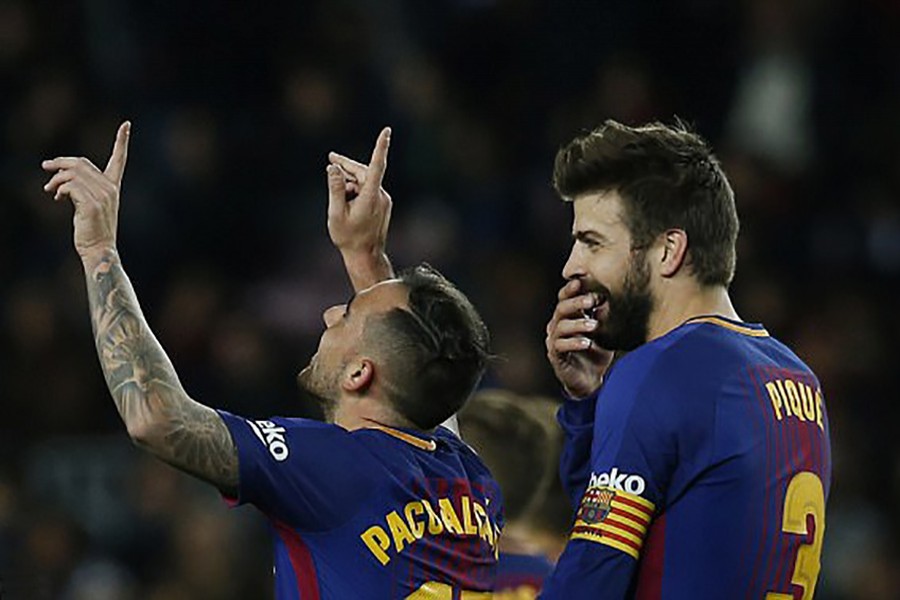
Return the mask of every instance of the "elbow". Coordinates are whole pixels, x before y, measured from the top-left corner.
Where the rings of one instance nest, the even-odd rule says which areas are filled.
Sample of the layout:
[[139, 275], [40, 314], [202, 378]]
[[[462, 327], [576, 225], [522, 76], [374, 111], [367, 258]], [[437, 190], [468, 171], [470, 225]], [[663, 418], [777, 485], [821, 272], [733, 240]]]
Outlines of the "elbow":
[[163, 438], [162, 427], [157, 423], [150, 421], [143, 420], [126, 423], [128, 435], [135, 446], [153, 452]]

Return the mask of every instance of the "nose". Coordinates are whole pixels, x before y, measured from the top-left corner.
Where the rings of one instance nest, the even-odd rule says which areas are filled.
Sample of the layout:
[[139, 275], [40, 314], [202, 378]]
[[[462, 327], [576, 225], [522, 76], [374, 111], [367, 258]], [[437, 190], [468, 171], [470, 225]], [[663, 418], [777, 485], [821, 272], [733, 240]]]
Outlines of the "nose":
[[582, 278], [586, 274], [583, 267], [583, 262], [581, 259], [581, 254], [578, 248], [578, 244], [576, 241], [573, 245], [568, 258], [563, 268], [562, 273], [563, 278], [567, 280]]
[[342, 316], [345, 310], [346, 305], [335, 305], [325, 310], [323, 314], [323, 320], [327, 328], [332, 327]]

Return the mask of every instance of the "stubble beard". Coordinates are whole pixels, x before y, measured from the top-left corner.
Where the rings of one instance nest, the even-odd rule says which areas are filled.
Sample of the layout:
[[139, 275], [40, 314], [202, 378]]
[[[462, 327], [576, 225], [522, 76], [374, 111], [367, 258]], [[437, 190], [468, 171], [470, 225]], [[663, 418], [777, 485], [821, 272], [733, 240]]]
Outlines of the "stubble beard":
[[649, 331], [649, 320], [654, 307], [654, 301], [649, 289], [650, 271], [646, 261], [646, 250], [636, 251], [624, 279], [621, 292], [614, 293], [600, 283], [589, 287], [589, 291], [605, 296], [608, 306], [607, 318], [593, 337], [599, 346], [608, 350], [623, 351], [630, 351], [647, 342]]
[[337, 377], [328, 377], [326, 373], [322, 373], [319, 365], [314, 357], [308, 366], [301, 370], [297, 377], [297, 385], [314, 398], [321, 408], [323, 412], [325, 422], [334, 423], [337, 404]]

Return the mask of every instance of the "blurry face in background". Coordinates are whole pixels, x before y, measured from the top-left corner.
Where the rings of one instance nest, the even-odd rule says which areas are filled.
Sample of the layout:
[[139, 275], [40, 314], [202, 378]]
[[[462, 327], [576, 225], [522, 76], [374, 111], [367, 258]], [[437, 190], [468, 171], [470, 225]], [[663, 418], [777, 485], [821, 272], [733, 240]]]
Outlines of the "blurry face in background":
[[400, 281], [395, 279], [381, 282], [356, 294], [348, 303], [330, 307], [322, 314], [326, 329], [321, 336], [318, 350], [309, 363], [297, 376], [298, 384], [321, 402], [327, 422], [332, 422], [341, 396], [341, 382], [352, 362], [362, 358], [364, 352], [368, 352], [367, 358], [378, 367], [379, 359], [372, 348], [363, 348], [364, 332], [367, 319], [387, 312], [395, 308], [402, 308], [408, 306], [408, 288]]
[[621, 197], [617, 191], [609, 190], [581, 195], [574, 199], [573, 247], [563, 270], [565, 279], [579, 279], [582, 283], [581, 293], [596, 293], [598, 302], [590, 315], [599, 322], [594, 338], [598, 345], [609, 350], [631, 350], [646, 342], [650, 317], [654, 304], [650, 288], [650, 272], [646, 249], [633, 249], [631, 234], [621, 217], [623, 209]]

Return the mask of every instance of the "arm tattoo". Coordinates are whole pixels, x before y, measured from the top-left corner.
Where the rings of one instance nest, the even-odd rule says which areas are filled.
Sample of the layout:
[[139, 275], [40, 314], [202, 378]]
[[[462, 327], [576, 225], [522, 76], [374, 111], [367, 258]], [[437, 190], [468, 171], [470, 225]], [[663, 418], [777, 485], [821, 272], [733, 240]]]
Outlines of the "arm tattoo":
[[234, 496], [238, 482], [238, 461], [236, 447], [222, 418], [213, 410], [191, 399], [182, 387], [172, 364], [150, 329], [140, 309], [136, 295], [115, 251], [110, 251], [94, 266], [86, 269], [87, 288], [96, 347], [106, 381], [117, 408], [130, 433], [137, 443], [172, 465], [217, 486], [224, 492]]

